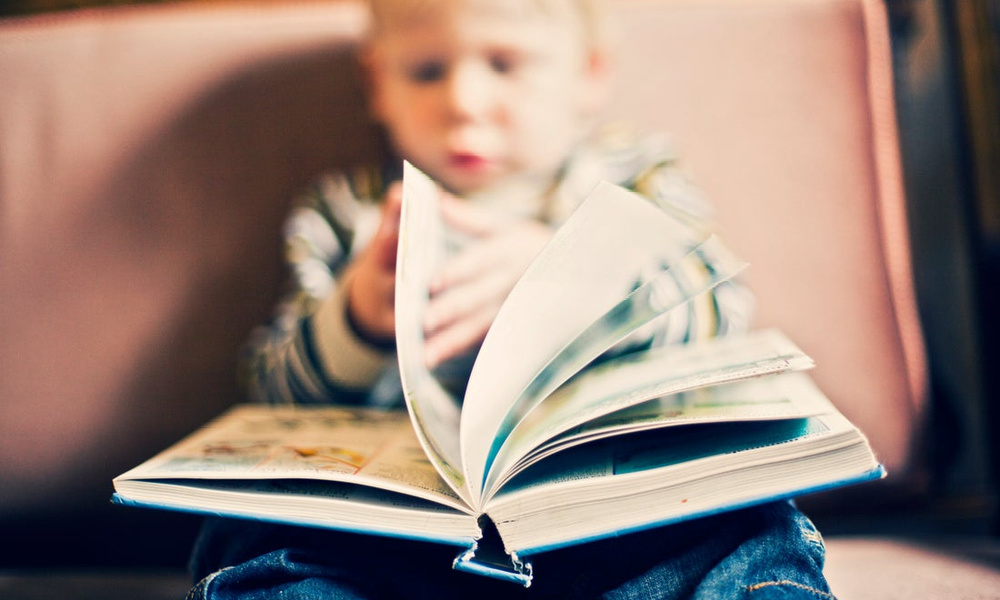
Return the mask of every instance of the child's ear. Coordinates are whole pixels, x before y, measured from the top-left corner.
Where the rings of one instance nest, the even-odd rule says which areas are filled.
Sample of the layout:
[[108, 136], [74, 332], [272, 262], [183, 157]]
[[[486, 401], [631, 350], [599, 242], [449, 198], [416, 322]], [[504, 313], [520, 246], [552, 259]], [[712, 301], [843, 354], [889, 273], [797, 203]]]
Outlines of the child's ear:
[[370, 45], [359, 49], [357, 56], [361, 82], [366, 99], [369, 114], [375, 121], [382, 122], [384, 114], [383, 99], [384, 95], [383, 72], [384, 67], [376, 49]]
[[604, 109], [610, 98], [614, 75], [611, 57], [606, 48], [592, 48], [588, 51], [585, 61], [584, 85], [582, 107], [586, 114], [592, 115]]

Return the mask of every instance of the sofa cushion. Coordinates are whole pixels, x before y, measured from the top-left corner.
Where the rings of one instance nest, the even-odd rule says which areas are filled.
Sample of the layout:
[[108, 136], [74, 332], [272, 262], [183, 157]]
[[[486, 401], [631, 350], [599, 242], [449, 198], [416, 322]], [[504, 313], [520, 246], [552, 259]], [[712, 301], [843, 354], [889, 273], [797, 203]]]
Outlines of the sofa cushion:
[[843, 536], [826, 540], [828, 550], [825, 570], [832, 592], [843, 600], [911, 600], [924, 599], [945, 600], [997, 598], [1000, 593], [1000, 544], [997, 540], [976, 536], [937, 536], [924, 538]]

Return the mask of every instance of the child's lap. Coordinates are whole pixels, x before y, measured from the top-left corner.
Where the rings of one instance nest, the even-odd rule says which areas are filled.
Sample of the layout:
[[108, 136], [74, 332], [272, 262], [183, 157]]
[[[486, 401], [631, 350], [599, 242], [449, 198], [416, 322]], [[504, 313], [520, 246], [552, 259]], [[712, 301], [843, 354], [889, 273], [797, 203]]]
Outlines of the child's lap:
[[451, 562], [459, 550], [454, 547], [413, 541], [221, 519], [208, 520], [191, 564], [198, 584], [188, 598], [217, 600], [271, 598], [305, 599], [324, 598], [592, 598], [636, 599], [659, 598], [822, 598], [830, 595], [822, 575], [823, 543], [809, 521], [790, 504], [782, 502], [556, 550], [531, 557], [536, 578], [530, 588], [451, 570]]

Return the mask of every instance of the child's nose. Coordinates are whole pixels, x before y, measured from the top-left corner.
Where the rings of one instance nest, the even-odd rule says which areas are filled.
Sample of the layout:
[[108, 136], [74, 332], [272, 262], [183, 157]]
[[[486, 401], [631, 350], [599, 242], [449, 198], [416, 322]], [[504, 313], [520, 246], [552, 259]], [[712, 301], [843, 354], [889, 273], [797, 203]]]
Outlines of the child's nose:
[[460, 120], [475, 120], [487, 117], [493, 109], [495, 104], [496, 88], [491, 71], [484, 65], [471, 62], [456, 65], [450, 75], [447, 88], [448, 106], [453, 117]]

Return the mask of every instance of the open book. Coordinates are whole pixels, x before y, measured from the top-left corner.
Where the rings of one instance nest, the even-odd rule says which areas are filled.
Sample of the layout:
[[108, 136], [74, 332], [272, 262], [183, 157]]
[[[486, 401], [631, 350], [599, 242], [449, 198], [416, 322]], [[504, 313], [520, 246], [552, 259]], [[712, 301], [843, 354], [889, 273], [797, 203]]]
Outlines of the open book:
[[[735, 276], [743, 267], [715, 237], [699, 239], [673, 217], [645, 199], [610, 184], [600, 184], [557, 232], [510, 293], [477, 355], [463, 399], [455, 399], [424, 365], [422, 316], [432, 274], [449, 251], [433, 181], [406, 164], [396, 286], [397, 349], [406, 412], [344, 407], [238, 406], [165, 451], [114, 480], [116, 502], [419, 539], [462, 546], [454, 568], [530, 584], [533, 572], [526, 557], [546, 550], [883, 476], [864, 436], [839, 413], [803, 372], [814, 363], [780, 332], [772, 330], [632, 352], [614, 353], [645, 326]], [[701, 268], [702, 278], [678, 277], [677, 273]]]

